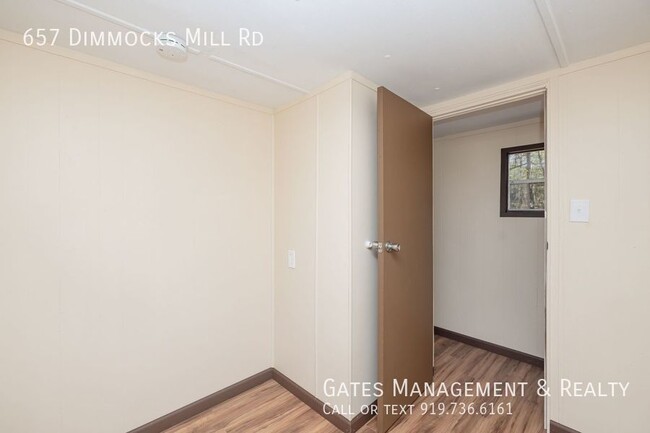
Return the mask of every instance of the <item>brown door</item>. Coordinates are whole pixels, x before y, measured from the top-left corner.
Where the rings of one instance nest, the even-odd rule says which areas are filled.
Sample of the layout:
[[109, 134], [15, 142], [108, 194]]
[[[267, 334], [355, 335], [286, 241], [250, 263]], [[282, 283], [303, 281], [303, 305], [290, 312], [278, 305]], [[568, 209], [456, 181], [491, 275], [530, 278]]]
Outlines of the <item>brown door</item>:
[[[379, 241], [384, 244], [379, 253], [379, 381], [383, 384], [384, 393], [378, 402], [378, 432], [386, 432], [399, 418], [399, 405], [411, 404], [417, 398], [393, 393], [393, 381], [423, 384], [432, 380], [433, 357], [433, 309], [432, 158], [432, 118], [413, 105], [380, 86], [378, 90], [378, 158], [379, 202]], [[391, 250], [388, 242], [400, 245]]]

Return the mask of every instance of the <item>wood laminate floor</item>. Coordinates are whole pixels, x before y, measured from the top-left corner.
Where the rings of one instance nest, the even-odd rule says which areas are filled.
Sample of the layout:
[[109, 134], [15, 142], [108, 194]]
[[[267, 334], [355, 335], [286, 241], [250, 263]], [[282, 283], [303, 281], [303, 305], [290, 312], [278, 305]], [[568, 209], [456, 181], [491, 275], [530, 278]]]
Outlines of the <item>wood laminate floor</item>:
[[208, 410], [164, 432], [165, 433], [251, 433], [255, 432], [274, 433], [289, 432], [340, 433], [340, 431], [275, 381], [270, 380]]
[[[415, 408], [419, 409], [421, 404], [425, 403], [437, 405], [443, 403], [449, 413], [453, 407], [452, 402], [470, 404], [477, 410], [484, 403], [497, 405], [510, 403], [512, 407], [512, 415], [462, 415], [458, 414], [432, 415], [423, 415], [419, 412], [402, 417], [390, 431], [392, 433], [428, 432], [443, 433], [544, 433], [543, 418], [544, 407], [543, 398], [537, 395], [537, 381], [543, 378], [543, 369], [442, 337], [435, 336], [435, 383], [474, 382], [484, 383], [489, 382], [526, 382], [531, 384], [525, 388], [525, 397], [507, 398], [487, 397], [483, 398], [423, 397], [416, 401]], [[376, 423], [374, 419], [361, 429], [358, 433], [376, 433]]]
[[[537, 395], [537, 381], [543, 377], [543, 372], [540, 368], [438, 336], [435, 337], [435, 360], [436, 364], [434, 382], [450, 384], [454, 382], [528, 382], [524, 397], [506, 398], [487, 397], [483, 398], [422, 397], [415, 404], [415, 413], [402, 417], [390, 431], [396, 433], [430, 432], [437, 433], [543, 433], [543, 399]], [[278, 384], [271, 380], [215, 407], [169, 430], [164, 433], [224, 433], [257, 432], [272, 433], [289, 432], [338, 433], [337, 429]], [[472, 404], [476, 410], [484, 403], [497, 405], [511, 403], [513, 415], [462, 415], [458, 414], [432, 415], [422, 415], [419, 410], [423, 403], [444, 404], [449, 411], [454, 407], [452, 403]], [[361, 429], [358, 433], [376, 433], [376, 423], [373, 419]]]

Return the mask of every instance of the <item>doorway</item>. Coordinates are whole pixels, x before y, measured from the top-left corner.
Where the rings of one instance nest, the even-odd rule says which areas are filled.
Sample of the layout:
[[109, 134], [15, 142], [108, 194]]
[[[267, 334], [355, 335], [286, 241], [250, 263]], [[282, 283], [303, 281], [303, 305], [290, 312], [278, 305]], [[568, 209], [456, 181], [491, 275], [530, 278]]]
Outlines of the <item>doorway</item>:
[[434, 123], [434, 250], [435, 324], [439, 333], [454, 333], [481, 340], [504, 349], [501, 353], [542, 365], [545, 347], [545, 184], [546, 162], [545, 153], [544, 98], [540, 96]]
[[[463, 383], [502, 382], [524, 377], [527, 384], [520, 398], [491, 400], [494, 417], [459, 417], [458, 412], [450, 417], [400, 416], [396, 422], [378, 422], [379, 430], [410, 431], [414, 428], [439, 428], [444, 432], [466, 424], [469, 432], [498, 426], [501, 431], [544, 432], [544, 400], [536, 394], [537, 380], [544, 378], [545, 335], [546, 227], [544, 214], [546, 161], [545, 154], [545, 102], [543, 93], [501, 105], [489, 104], [489, 108], [447, 118], [434, 124], [435, 137], [433, 141], [434, 229], [435, 254], [429, 265], [435, 280], [435, 362], [434, 384], [452, 379]], [[392, 353], [383, 338], [391, 331], [382, 325], [382, 315], [391, 314], [391, 305], [381, 303], [384, 278], [380, 263], [380, 327], [379, 331], [380, 359]], [[432, 410], [443, 409], [447, 399], [425, 396], [413, 400], [413, 407], [431, 405]], [[517, 403], [523, 407], [512, 411], [518, 416], [502, 417], [502, 407], [495, 408], [493, 403]], [[380, 173], [382, 168], [382, 116], [379, 123]], [[379, 362], [380, 381], [397, 377], [386, 373]], [[462, 402], [473, 407], [484, 401], [471, 399]], [[380, 204], [385, 189], [380, 176]], [[409, 283], [399, 282], [393, 285], [399, 290]], [[380, 221], [387, 206], [380, 206]]]
[[[532, 97], [450, 118], [434, 123], [434, 283], [435, 368], [449, 368], [461, 365], [443, 353], [451, 341], [482, 350], [484, 355], [492, 354], [508, 368], [524, 371], [529, 386], [524, 390], [528, 416], [531, 423], [517, 431], [544, 431], [544, 399], [537, 394], [537, 382], [544, 378], [544, 364], [546, 341], [546, 175], [547, 171], [546, 146], [545, 95]], [[505, 373], [485, 380], [507, 381], [514, 378]], [[439, 361], [448, 359], [448, 365], [440, 365]]]

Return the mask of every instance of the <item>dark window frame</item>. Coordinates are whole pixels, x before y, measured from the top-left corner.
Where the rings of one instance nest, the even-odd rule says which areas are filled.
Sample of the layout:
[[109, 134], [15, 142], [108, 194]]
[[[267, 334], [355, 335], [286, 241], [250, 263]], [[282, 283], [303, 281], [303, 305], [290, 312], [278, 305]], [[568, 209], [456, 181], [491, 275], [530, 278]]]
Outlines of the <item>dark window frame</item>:
[[[500, 201], [500, 217], [522, 217], [545, 218], [545, 210], [508, 210], [509, 162], [509, 154], [522, 153], [545, 149], [545, 144], [543, 143], [538, 143], [501, 149], [501, 168]], [[546, 186], [546, 175], [543, 182]]]

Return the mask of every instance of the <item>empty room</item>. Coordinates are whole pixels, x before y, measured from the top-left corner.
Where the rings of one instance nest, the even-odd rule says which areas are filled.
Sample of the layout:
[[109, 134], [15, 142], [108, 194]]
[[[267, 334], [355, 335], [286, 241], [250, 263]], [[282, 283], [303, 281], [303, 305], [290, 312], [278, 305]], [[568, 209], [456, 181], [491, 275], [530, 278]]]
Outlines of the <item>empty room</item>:
[[650, 3], [646, 0], [409, 0], [188, 0], [3, 0], [0, 4], [0, 433], [246, 433], [250, 432], [379, 433], [647, 433], [650, 429], [650, 133]]

